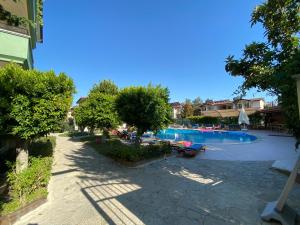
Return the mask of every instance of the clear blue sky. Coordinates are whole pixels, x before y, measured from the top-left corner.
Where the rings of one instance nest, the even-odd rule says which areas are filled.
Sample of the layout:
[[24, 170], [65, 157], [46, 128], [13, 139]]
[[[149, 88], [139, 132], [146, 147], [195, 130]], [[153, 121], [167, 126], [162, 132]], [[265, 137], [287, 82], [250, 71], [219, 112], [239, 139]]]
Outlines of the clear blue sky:
[[[229, 54], [239, 55], [246, 44], [254, 40], [264, 40], [262, 27], [256, 26], [251, 29], [249, 21], [253, 8], [263, 1], [251, 0], [244, 1], [238, 0], [223, 1], [197, 0], [94, 0], [83, 1], [65, 0], [46, 0], [44, 4], [44, 43], [39, 45], [34, 52], [35, 62], [35, 68], [42, 70], [54, 69], [56, 73], [65, 72], [74, 79], [77, 90], [75, 101], [81, 96], [85, 96], [93, 84], [103, 79], [111, 79], [120, 87], [132, 85], [162, 84], [170, 89], [171, 101], [182, 101], [186, 98], [194, 98], [199, 96], [204, 100], [210, 97], [214, 100], [232, 98], [234, 90], [241, 84], [242, 79], [232, 77], [224, 71], [225, 59]], [[265, 94], [252, 91], [247, 97], [265, 97]]]

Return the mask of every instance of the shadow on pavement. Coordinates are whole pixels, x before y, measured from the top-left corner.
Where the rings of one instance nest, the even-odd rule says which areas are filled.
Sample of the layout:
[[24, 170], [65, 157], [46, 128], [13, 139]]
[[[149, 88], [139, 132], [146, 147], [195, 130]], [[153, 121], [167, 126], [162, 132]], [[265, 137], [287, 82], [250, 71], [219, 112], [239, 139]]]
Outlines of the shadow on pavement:
[[[83, 147], [66, 156], [77, 169], [70, 171], [63, 171], [52, 174], [55, 175], [79, 170], [84, 173], [78, 176], [79, 184], [82, 193], [107, 223], [113, 225], [126, 224], [133, 224], [138, 225], [142, 224], [153, 225], [168, 224], [172, 225], [176, 224], [180, 225], [207, 224], [217, 225], [236, 224], [262, 224], [260, 214], [268, 201], [272, 201], [276, 199], [285, 183], [286, 177], [269, 169], [271, 162], [240, 162], [191, 159], [177, 158], [172, 158], [152, 164], [142, 168], [133, 169], [117, 164], [112, 160], [100, 155], [88, 146], [83, 144]], [[298, 184], [290, 196], [292, 208], [300, 209], [300, 192]]]

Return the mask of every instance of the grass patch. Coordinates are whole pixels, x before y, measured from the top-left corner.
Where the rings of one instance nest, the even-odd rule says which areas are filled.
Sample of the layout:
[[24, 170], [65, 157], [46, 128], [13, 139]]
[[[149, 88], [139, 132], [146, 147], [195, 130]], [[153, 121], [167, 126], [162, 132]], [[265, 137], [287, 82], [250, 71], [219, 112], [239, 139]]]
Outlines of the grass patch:
[[13, 212], [29, 203], [41, 198], [47, 196], [47, 187], [51, 174], [51, 170], [53, 158], [52, 156], [56, 141], [55, 137], [44, 137], [35, 141], [29, 145], [29, 156], [30, 154], [29, 164], [28, 168], [21, 172], [17, 174], [15, 170], [15, 165], [12, 165], [10, 170], [7, 174], [7, 181], [9, 186], [9, 190], [8, 195], [4, 196], [0, 196], [0, 215], [2, 216], [7, 214]]
[[166, 154], [171, 154], [171, 148], [168, 144], [163, 143], [152, 145], [145, 146], [132, 144], [128, 145], [123, 143], [117, 138], [113, 137], [105, 143], [100, 143], [96, 142], [95, 138], [87, 142], [91, 146], [99, 153], [114, 159], [118, 161], [129, 162], [137, 162], [141, 161], [160, 157]]
[[0, 216], [3, 216], [8, 214], [14, 212], [23, 206], [30, 203], [34, 201], [42, 198], [46, 198], [48, 194], [47, 189], [48, 188], [40, 188], [40, 189], [28, 195], [27, 198], [26, 204], [22, 205], [20, 201], [17, 199], [13, 199], [7, 203], [2, 203], [0, 201], [0, 207], [1, 213], [0, 211]]

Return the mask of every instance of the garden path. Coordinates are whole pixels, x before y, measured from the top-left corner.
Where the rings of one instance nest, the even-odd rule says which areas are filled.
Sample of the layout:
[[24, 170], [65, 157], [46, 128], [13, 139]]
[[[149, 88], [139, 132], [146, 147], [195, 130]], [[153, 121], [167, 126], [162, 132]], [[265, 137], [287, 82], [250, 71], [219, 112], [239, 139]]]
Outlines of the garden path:
[[[275, 200], [279, 195], [287, 177], [269, 169], [273, 161], [234, 161], [189, 159], [173, 157], [136, 169], [124, 167], [99, 154], [83, 143], [64, 137], [57, 137], [57, 146], [55, 150], [52, 175], [49, 185], [48, 202], [21, 218], [15, 225], [94, 225], [104, 224], [117, 225], [121, 224], [174, 225], [222, 225], [237, 224], [254, 225], [269, 224], [260, 221], [260, 215], [267, 202]], [[300, 212], [300, 188], [297, 184], [290, 196], [290, 205]]]

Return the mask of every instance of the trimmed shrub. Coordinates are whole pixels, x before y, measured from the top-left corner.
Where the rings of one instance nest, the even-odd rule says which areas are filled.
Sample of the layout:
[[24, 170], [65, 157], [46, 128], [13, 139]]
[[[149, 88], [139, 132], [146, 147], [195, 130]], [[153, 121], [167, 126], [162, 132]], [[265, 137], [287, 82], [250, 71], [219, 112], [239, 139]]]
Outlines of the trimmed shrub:
[[46, 188], [50, 177], [50, 171], [52, 163], [52, 158], [50, 157], [38, 158], [32, 157], [29, 162], [30, 163], [28, 168], [20, 173], [16, 174], [15, 169], [8, 173], [8, 179], [11, 190], [10, 191], [11, 198], [18, 199], [22, 205], [26, 202], [26, 198], [35, 191], [41, 188]]
[[51, 170], [53, 150], [56, 144], [56, 138], [51, 136], [40, 138], [31, 143], [28, 147], [30, 157], [29, 162], [28, 168], [17, 174], [15, 168], [15, 164], [7, 162], [9, 166], [10, 170], [7, 174], [7, 180], [9, 188], [9, 192], [7, 196], [5, 192], [3, 196], [0, 196], [0, 215], [5, 215], [15, 211], [19, 208], [29, 203], [42, 197], [47, 197], [47, 185], [51, 174]]
[[52, 157], [48, 157], [40, 158], [30, 157], [29, 164], [28, 168], [17, 174], [14, 165], [12, 169], [7, 175], [10, 190], [9, 191], [10, 201], [6, 203], [1, 203], [1, 209], [0, 214], [4, 215], [14, 211], [30, 202], [42, 197], [47, 197], [47, 185], [51, 175]]
[[28, 146], [29, 154], [30, 156], [37, 157], [46, 157], [51, 156], [53, 155], [53, 151], [56, 145], [56, 138], [52, 136], [48, 136], [50, 137], [44, 137], [40, 138], [33, 142]]
[[187, 118], [191, 121], [193, 122], [191, 123], [198, 124], [218, 124], [220, 122], [220, 118], [216, 117], [204, 116], [192, 116]]
[[181, 118], [177, 119], [174, 119], [174, 123], [177, 124], [183, 125], [188, 127], [191, 126], [191, 121], [189, 119], [185, 118]]
[[88, 132], [83, 131], [85, 132], [83, 132], [76, 131], [72, 132], [68, 132], [60, 134], [58, 135], [61, 137], [76, 137], [87, 136], [92, 135]]
[[94, 141], [88, 143], [92, 146], [92, 147], [100, 153], [116, 160], [126, 161], [131, 162], [135, 162], [147, 159], [160, 157], [161, 156], [165, 154], [169, 154], [171, 153], [171, 149], [169, 145], [163, 143], [159, 144], [145, 146], [139, 145], [131, 145], [123, 144], [120, 140], [114, 139], [112, 139], [102, 144], [98, 144]]
[[259, 112], [257, 112], [251, 115], [249, 115], [250, 124], [256, 126], [262, 125], [261, 124], [264, 118]]
[[226, 118], [222, 118], [222, 120], [221, 120], [223, 124], [228, 125], [233, 125], [234, 123], [234, 125], [238, 124], [238, 117], [224, 117]]

